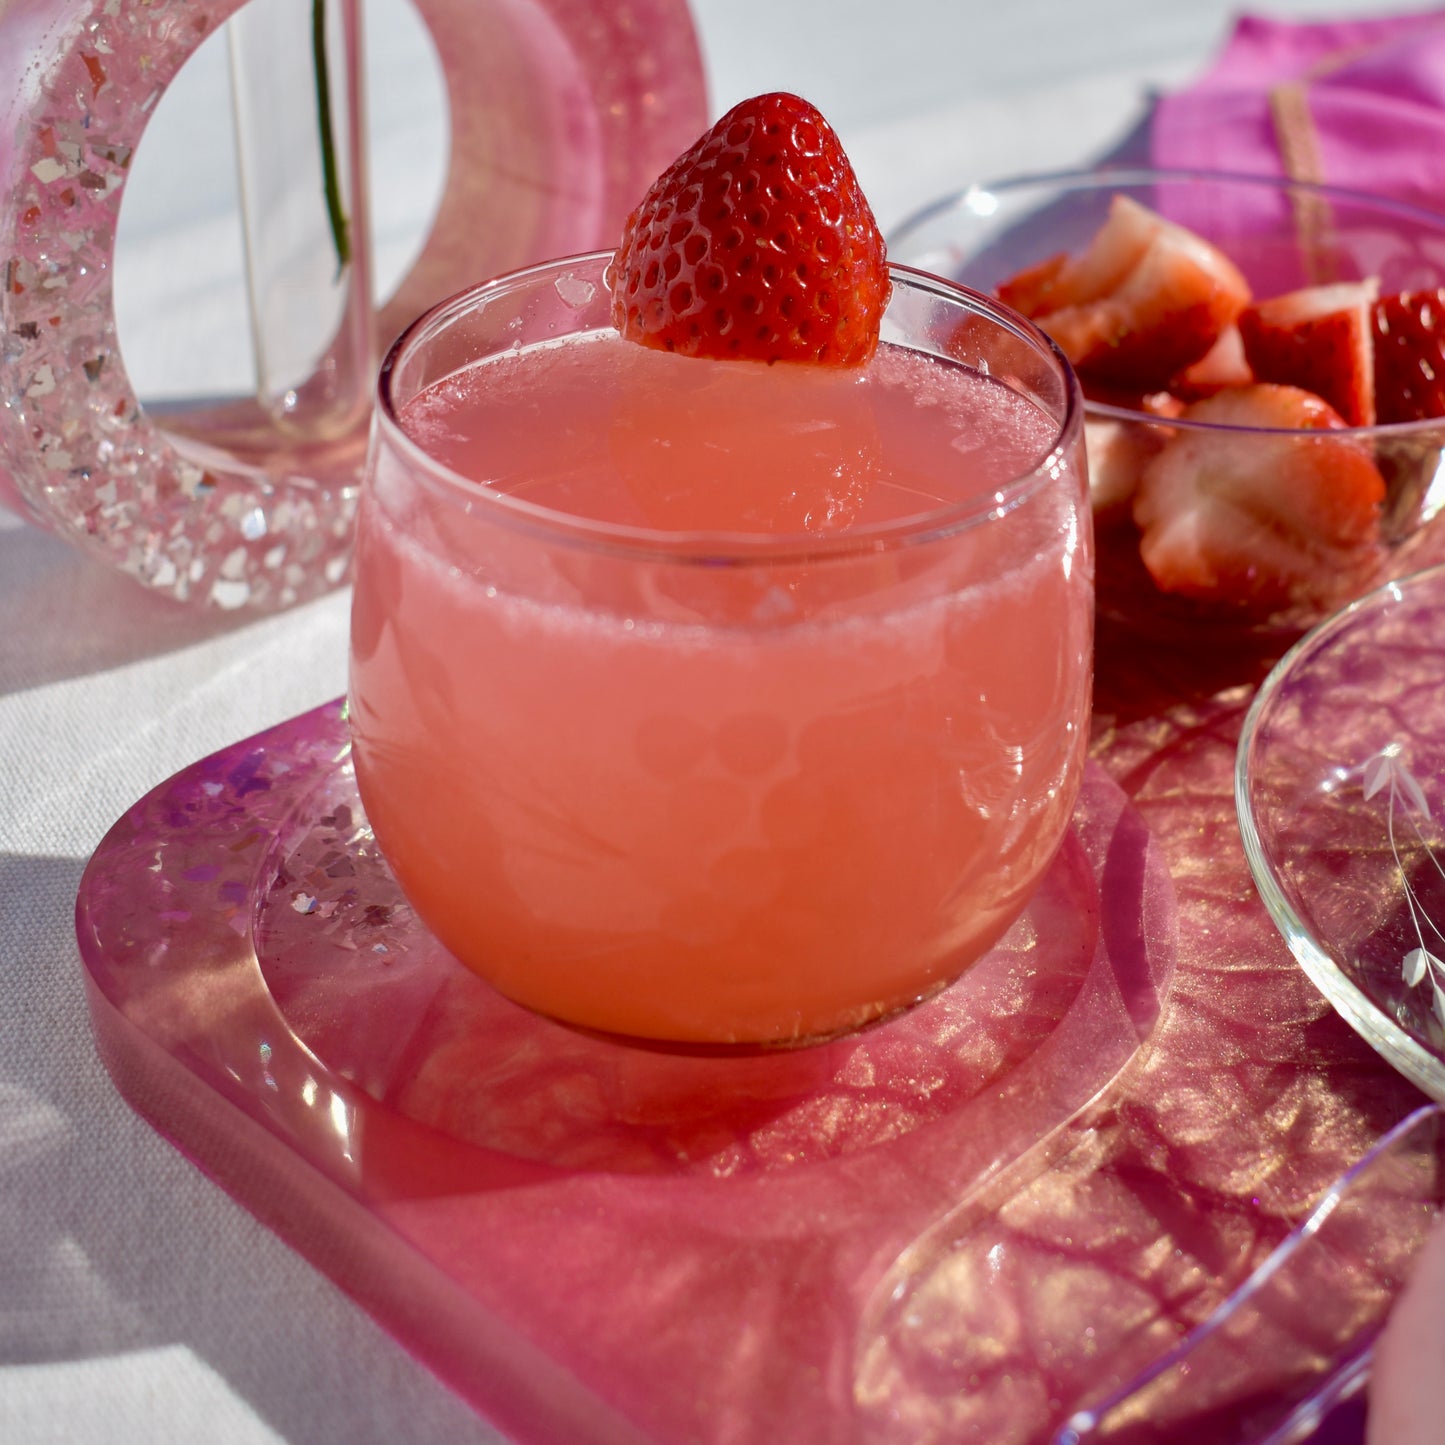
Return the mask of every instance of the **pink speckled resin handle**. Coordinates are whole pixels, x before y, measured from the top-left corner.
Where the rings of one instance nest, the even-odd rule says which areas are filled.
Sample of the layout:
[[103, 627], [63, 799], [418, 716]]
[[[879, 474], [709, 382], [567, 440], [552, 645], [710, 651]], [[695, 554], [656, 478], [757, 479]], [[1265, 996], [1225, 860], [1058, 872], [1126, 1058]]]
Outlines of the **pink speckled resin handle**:
[[[345, 577], [364, 431], [304, 448], [267, 433], [243, 405], [188, 426], [184, 449], [141, 407], [118, 348], [112, 281], [117, 221], [131, 159], [157, 102], [186, 59], [241, 3], [233, 0], [0, 0], [0, 501], [149, 586], [196, 605], [276, 609], [324, 591]], [[415, 0], [433, 36], [445, 76], [452, 134], [450, 171], [440, 212], [415, 266], [375, 317], [379, 345], [428, 305], [471, 281], [550, 255], [610, 244], [635, 197], [707, 123], [701, 63], [685, 0]]]

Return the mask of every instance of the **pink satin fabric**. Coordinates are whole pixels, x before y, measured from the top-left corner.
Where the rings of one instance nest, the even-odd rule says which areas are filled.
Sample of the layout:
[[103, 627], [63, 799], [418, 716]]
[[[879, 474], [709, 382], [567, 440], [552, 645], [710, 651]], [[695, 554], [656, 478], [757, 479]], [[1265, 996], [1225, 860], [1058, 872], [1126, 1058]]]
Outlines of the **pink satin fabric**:
[[1445, 210], [1445, 8], [1405, 15], [1319, 23], [1288, 22], [1252, 15], [1242, 16], [1214, 66], [1190, 87], [1159, 100], [1152, 122], [1151, 148], [1154, 165], [1279, 175], [1390, 195], [1438, 210]]

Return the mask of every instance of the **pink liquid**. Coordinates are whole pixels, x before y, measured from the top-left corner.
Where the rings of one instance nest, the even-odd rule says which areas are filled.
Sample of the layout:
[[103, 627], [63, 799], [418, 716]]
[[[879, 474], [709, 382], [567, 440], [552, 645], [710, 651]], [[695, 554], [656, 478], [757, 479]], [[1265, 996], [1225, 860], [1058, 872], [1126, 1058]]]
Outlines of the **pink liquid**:
[[[520, 1003], [578, 1024], [635, 1036], [697, 1042], [779, 1041], [833, 1034], [904, 1006], [958, 976], [1017, 916], [1066, 827], [1082, 763], [1089, 678], [1090, 575], [1080, 476], [1038, 487], [1004, 515], [930, 540], [838, 550], [852, 534], [995, 493], [1038, 465], [1058, 430], [1036, 407], [977, 374], [885, 346], [864, 374], [677, 359], [607, 337], [507, 353], [415, 398], [400, 422], [428, 454], [478, 483], [472, 502], [417, 483], [417, 458], [381, 445], [358, 539], [351, 712], [358, 782], [379, 842], [418, 911], [449, 949]], [[595, 521], [670, 531], [797, 537], [768, 564], [706, 565], [667, 549], [611, 553], [551, 541], [493, 492]]]

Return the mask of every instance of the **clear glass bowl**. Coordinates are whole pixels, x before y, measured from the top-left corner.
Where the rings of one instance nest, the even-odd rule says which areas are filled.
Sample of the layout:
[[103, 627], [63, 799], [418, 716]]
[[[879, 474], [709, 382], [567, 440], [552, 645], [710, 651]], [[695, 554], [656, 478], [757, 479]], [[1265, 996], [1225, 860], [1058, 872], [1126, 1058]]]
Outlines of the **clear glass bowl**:
[[1350, 1025], [1389, 1062], [1436, 1099], [1445, 1100], [1445, 879], [1445, 661], [1437, 636], [1445, 600], [1445, 567], [1437, 566], [1371, 592], [1313, 631], [1287, 654], [1264, 682], [1247, 716], [1237, 754], [1236, 801], [1244, 847], [1260, 896], [1301, 966]]
[[[1317, 433], [1172, 421], [1131, 407], [1092, 400], [1086, 404], [1099, 562], [1099, 612], [1155, 637], [1255, 634], [1292, 640], [1332, 611], [1387, 579], [1437, 559], [1420, 554], [1422, 529], [1445, 501], [1445, 489], [1437, 480], [1445, 438], [1445, 419]], [[1381, 295], [1445, 285], [1445, 217], [1407, 205], [1337, 189], [1222, 173], [1103, 169], [1016, 178], [970, 186], [919, 211], [888, 238], [890, 257], [993, 294], [1000, 283], [1060, 252], [1079, 254], [1102, 224], [1114, 195], [1122, 194], [1205, 237], [1232, 258], [1259, 300], [1313, 284], [1379, 277]], [[1271, 599], [1267, 585], [1251, 606], [1193, 598], [1159, 589], [1140, 557], [1140, 534], [1127, 499], [1133, 477], [1167, 440], [1192, 436], [1197, 455], [1223, 466], [1244, 447], [1275, 448], [1275, 464], [1287, 467], [1308, 448], [1348, 446], [1366, 451], [1387, 484], [1379, 547], [1347, 569], [1320, 562], [1306, 587]]]

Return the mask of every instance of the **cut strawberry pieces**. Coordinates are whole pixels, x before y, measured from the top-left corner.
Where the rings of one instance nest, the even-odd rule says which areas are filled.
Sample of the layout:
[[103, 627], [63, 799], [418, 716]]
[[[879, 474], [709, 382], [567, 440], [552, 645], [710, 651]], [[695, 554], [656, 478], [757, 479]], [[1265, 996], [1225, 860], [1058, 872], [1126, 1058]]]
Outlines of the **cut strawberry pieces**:
[[1380, 554], [1379, 521], [1386, 486], [1368, 450], [1352, 437], [1329, 434], [1345, 427], [1344, 419], [1318, 396], [1297, 388], [1263, 383], [1226, 391], [1185, 408], [1180, 420], [1211, 423], [1217, 430], [1181, 428], [1143, 468], [1133, 506], [1143, 560], [1161, 591], [1226, 605], [1256, 618], [1290, 607], [1327, 607], [1351, 593], [1376, 564]]
[[[1377, 278], [1308, 286], [1256, 300], [1240, 272], [1218, 247], [1117, 194], [1104, 223], [1078, 255], [1052, 255], [999, 285], [999, 295], [1049, 331], [1077, 368], [1085, 394], [1095, 406], [1085, 428], [1096, 522], [1125, 547], [1137, 533], [1138, 550], [1110, 572], [1130, 572], [1141, 558], [1157, 592], [1185, 599], [1186, 610], [1293, 626], [1347, 600], [1377, 579], [1386, 555], [1386, 493], [1391, 527], [1434, 476], [1436, 458], [1428, 445], [1417, 455], [1385, 439], [1341, 432], [1445, 416], [1445, 287], [1381, 296]], [[1262, 250], [1261, 265], [1278, 259]]]
[[1256, 380], [1301, 388], [1327, 400], [1349, 426], [1373, 426], [1376, 416], [1374, 341], [1373, 336], [1378, 282], [1370, 280], [1307, 287], [1252, 304], [1241, 313], [1237, 323], [1247, 360]]
[[1373, 312], [1374, 374], [1377, 420], [1387, 424], [1445, 416], [1445, 288], [1396, 294], [1379, 299]]
[[1142, 392], [1165, 389], [1176, 375], [1206, 355], [1252, 297], [1247, 283], [1230, 259], [1203, 239], [1121, 194], [1113, 197], [1107, 219], [1079, 257], [1054, 257], [1006, 281], [999, 289], [1000, 298], [1026, 313], [1053, 337], [1084, 378]]
[[656, 181], [628, 220], [609, 275], [614, 325], [625, 337], [659, 349], [720, 359], [797, 360], [841, 366], [861, 365], [873, 354], [890, 289], [883, 238], [837, 136], [814, 107], [794, 95], [775, 93], [745, 101], [731, 110]]

